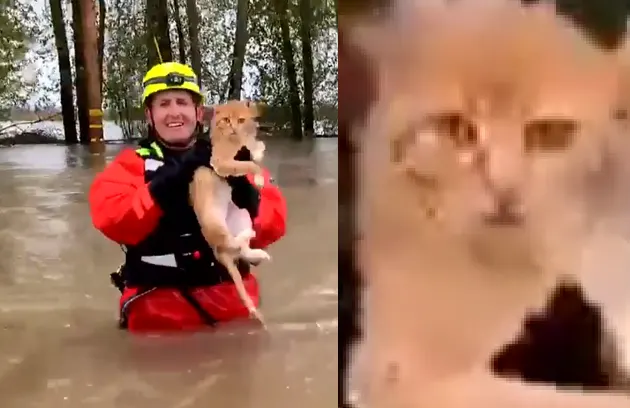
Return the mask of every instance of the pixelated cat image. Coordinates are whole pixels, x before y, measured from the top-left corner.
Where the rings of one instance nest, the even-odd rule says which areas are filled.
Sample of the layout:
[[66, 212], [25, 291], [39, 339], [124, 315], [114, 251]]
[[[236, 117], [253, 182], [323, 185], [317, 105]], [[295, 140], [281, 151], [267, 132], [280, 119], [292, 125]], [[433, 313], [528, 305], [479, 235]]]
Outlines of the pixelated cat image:
[[[460, 1], [447, 4], [410, 2], [387, 23], [357, 27], [353, 38], [379, 68], [379, 93], [365, 126], [354, 137], [359, 150], [360, 269], [367, 282], [365, 333], [365, 398], [370, 407], [630, 407], [630, 396], [609, 391], [626, 391], [628, 362], [625, 337], [630, 334], [630, 231], [630, 140], [618, 117], [623, 70], [622, 53], [601, 51], [546, 4], [524, 7], [517, 2]], [[566, 391], [565, 386], [606, 392], [578, 393]]]

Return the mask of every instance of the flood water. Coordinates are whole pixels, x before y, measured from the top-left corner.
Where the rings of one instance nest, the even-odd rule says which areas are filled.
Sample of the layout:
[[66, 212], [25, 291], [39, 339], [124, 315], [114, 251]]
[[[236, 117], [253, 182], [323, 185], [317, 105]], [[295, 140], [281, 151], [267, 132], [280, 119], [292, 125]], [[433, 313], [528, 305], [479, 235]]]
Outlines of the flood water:
[[[117, 328], [118, 291], [109, 283], [109, 275], [123, 260], [121, 249], [94, 230], [88, 215], [87, 192], [93, 176], [104, 165], [79, 147], [49, 146], [22, 146], [0, 149], [0, 380], [0, 406], [4, 408], [65, 407], [139, 408], [232, 407], [314, 408], [333, 407], [336, 402], [337, 330], [337, 140], [328, 138], [308, 146], [275, 141], [268, 144], [267, 164], [287, 198], [289, 213], [287, 236], [270, 248], [273, 260], [259, 269], [263, 300], [262, 309], [270, 327], [266, 333], [249, 322], [232, 323], [209, 333], [146, 337], [133, 336]], [[104, 160], [110, 161], [123, 146], [108, 145]]]

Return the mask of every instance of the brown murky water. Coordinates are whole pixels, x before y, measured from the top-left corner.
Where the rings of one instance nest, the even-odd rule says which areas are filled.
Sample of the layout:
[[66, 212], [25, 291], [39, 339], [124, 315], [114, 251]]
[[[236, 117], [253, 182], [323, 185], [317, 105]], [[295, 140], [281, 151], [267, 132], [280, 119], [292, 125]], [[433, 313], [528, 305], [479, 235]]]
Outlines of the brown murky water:
[[[274, 259], [260, 270], [263, 298], [262, 309], [270, 324], [266, 334], [247, 322], [234, 323], [215, 332], [163, 337], [136, 337], [117, 329], [118, 291], [109, 284], [109, 273], [116, 269], [123, 258], [121, 250], [94, 230], [88, 216], [86, 193], [98, 166], [83, 150], [56, 146], [25, 146], [0, 150], [0, 373], [0, 405], [4, 408], [67, 407], [140, 408], [229, 407], [318, 408], [334, 406], [336, 399], [337, 332], [337, 140], [319, 140], [312, 146], [270, 143], [267, 162], [288, 200], [289, 220], [287, 236], [270, 249]], [[110, 160], [122, 147], [108, 146], [105, 160]]]

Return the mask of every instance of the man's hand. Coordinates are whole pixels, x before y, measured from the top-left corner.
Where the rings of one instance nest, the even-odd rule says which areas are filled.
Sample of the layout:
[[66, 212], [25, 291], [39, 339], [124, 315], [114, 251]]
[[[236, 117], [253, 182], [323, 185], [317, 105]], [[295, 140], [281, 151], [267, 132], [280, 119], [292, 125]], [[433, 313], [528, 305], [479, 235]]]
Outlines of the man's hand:
[[189, 185], [192, 180], [195, 171], [200, 167], [205, 166], [209, 166], [212, 148], [209, 142], [202, 139], [198, 139], [193, 146], [179, 157], [171, 158], [167, 158], [162, 166], [156, 170], [155, 174], [149, 185], [150, 192], [157, 204], [165, 211], [169, 211], [188, 203], [188, 193]]
[[[239, 176], [237, 177], [231, 176], [226, 178], [227, 182], [232, 188], [232, 200], [236, 206], [242, 209], [246, 209], [249, 213], [252, 220], [257, 218], [260, 201], [260, 193], [256, 187], [250, 183], [246, 176]], [[251, 153], [244, 147], [234, 156], [235, 160], [242, 161], [251, 161]]]
[[252, 161], [253, 159], [251, 153], [246, 147], [242, 147], [237, 153], [234, 157], [235, 160], [240, 161]]

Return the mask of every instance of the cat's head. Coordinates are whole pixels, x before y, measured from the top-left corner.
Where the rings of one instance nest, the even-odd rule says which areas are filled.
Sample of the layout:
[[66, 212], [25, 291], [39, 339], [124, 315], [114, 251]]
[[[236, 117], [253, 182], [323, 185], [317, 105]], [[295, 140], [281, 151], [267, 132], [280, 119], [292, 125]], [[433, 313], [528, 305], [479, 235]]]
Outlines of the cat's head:
[[400, 242], [401, 236], [448, 239], [469, 249], [479, 260], [489, 261], [507, 252], [513, 261], [542, 260], [563, 269], [595, 218], [609, 207], [608, 197], [619, 189], [619, 161], [628, 147], [610, 120], [618, 96], [619, 70], [617, 57], [594, 48], [570, 23], [560, 19], [548, 5], [524, 8], [516, 2], [489, 4], [462, 0], [445, 5], [414, 6], [393, 17], [389, 24], [359, 27], [354, 36], [376, 65], [379, 72], [379, 95], [364, 130], [356, 135], [361, 157], [361, 202], [364, 233], [379, 233], [383, 242]]
[[237, 151], [244, 146], [252, 152], [256, 147], [256, 138], [258, 127], [259, 110], [258, 105], [251, 101], [247, 100], [233, 100], [225, 103], [213, 106], [213, 114], [211, 124], [211, 139], [214, 147], [229, 146]]

